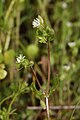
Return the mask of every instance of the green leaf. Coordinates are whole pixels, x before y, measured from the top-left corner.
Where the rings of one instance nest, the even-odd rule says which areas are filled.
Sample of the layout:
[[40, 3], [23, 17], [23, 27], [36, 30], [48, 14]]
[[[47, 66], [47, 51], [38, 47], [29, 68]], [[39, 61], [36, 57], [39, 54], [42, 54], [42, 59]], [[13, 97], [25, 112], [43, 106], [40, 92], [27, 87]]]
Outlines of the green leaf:
[[19, 84], [18, 88], [19, 94], [22, 93], [27, 93], [29, 91], [28, 84], [26, 82], [20, 81], [19, 80]]
[[27, 60], [29, 59], [24, 59], [26, 60], [22, 63], [22, 67], [23, 65], [25, 69], [32, 67], [34, 64], [34, 62], [32, 61]]
[[0, 69], [0, 80], [4, 79], [6, 77], [7, 73], [7, 71], [1, 68]]
[[37, 88], [36, 90], [35, 83], [33, 81], [30, 87], [32, 92], [36, 94], [37, 92]]
[[41, 107], [45, 110], [46, 108], [45, 102], [42, 100], [40, 100]]
[[47, 37], [46, 31], [43, 29], [38, 29], [36, 32], [37, 39], [38, 39], [40, 43], [46, 43], [47, 39], [46, 37]]
[[35, 96], [36, 98], [40, 100], [44, 98], [44, 96], [42, 92], [43, 91], [38, 91], [37, 89], [37, 92]]
[[36, 35], [40, 43], [46, 43], [48, 41], [53, 41], [54, 39], [54, 30], [48, 27], [48, 26], [46, 27], [38, 28], [36, 32]]
[[36, 98], [40, 100], [44, 98], [44, 96], [42, 92], [43, 91], [38, 91], [36, 87], [34, 81], [31, 85], [31, 89], [34, 94]]
[[47, 39], [49, 41], [53, 41], [54, 39], [54, 30], [48, 27], [48, 26], [46, 27]]
[[58, 86], [59, 84], [59, 76], [57, 74], [53, 80], [53, 85], [50, 89], [49, 94], [49, 96], [53, 93]]

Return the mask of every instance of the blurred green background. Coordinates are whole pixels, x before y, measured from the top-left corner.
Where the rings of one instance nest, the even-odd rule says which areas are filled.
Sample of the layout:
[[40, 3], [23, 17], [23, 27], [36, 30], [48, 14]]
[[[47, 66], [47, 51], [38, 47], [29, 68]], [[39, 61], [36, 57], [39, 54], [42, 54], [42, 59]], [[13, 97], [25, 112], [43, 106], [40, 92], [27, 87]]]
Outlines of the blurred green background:
[[[38, 43], [36, 36], [35, 30], [33, 29], [32, 24], [33, 19], [37, 17], [38, 15], [42, 16], [45, 21], [47, 25], [54, 29], [55, 33], [55, 38], [53, 43], [51, 43], [51, 86], [55, 85], [54, 84], [54, 78], [56, 74], [59, 74], [60, 78], [60, 83], [58, 87], [51, 97], [50, 96], [49, 102], [50, 106], [59, 105], [76, 105], [76, 104], [80, 99], [80, 0], [0, 0], [0, 101], [1, 101], [8, 96], [14, 91], [16, 90], [17, 82], [17, 81], [21, 80], [26, 81], [30, 85], [32, 81], [32, 74], [30, 70], [27, 70], [29, 71], [23, 69], [19, 70], [16, 69], [16, 57], [20, 54], [22, 54], [26, 56], [29, 60], [33, 60], [35, 63], [34, 69], [35, 69], [39, 80], [41, 84], [45, 83], [45, 81], [47, 77], [47, 47], [43, 44]], [[17, 108], [17, 114], [12, 116], [11, 115], [11, 120], [34, 120], [32, 119], [39, 120], [46, 120], [46, 112], [42, 110], [36, 110], [38, 111], [31, 110], [27, 110], [27, 106], [40, 106], [39, 100], [36, 99], [32, 93], [26, 93], [18, 97], [13, 106], [13, 108]], [[51, 120], [69, 120], [72, 112], [72, 110], [53, 110], [55, 111], [51, 111]], [[73, 120], [80, 120], [80, 110], [75, 110]], [[3, 106], [4, 107], [7, 108], [10, 102], [10, 100], [6, 100], [2, 105], [1, 110]]]

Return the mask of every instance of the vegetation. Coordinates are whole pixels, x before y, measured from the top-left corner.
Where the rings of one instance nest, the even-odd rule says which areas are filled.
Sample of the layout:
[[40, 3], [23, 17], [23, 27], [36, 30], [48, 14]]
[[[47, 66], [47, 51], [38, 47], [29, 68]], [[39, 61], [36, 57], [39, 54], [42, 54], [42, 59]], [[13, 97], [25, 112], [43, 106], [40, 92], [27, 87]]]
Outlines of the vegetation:
[[[79, 120], [80, 118], [79, 106], [80, 102], [80, 4], [80, 0], [59, 0], [53, 1], [55, 0], [0, 0], [0, 119], [3, 120], [34, 120], [32, 119], [39, 120]], [[37, 108], [35, 111], [33, 107]], [[57, 110], [55, 106], [57, 106]], [[53, 110], [53, 106], [55, 109]]]

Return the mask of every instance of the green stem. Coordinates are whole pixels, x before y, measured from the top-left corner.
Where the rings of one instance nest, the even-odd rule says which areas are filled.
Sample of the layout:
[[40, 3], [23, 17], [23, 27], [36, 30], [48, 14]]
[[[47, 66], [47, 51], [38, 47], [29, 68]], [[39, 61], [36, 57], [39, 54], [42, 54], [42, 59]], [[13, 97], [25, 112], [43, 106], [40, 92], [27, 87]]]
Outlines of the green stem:
[[16, 93], [11, 102], [8, 109], [8, 117], [9, 119], [9, 114], [10, 114], [13, 103], [18, 95], [17, 93]]
[[76, 109], [76, 106], [79, 105], [80, 101], [80, 100], [79, 100], [74, 109], [72, 112], [70, 119], [71, 120], [72, 120], [73, 115]]
[[5, 52], [8, 48], [10, 43], [11, 32], [10, 28], [7, 34], [6, 40], [4, 48]]
[[20, 40], [19, 35], [20, 37], [19, 33], [20, 29], [19, 31], [20, 27], [20, 17], [21, 11], [19, 6], [18, 5], [17, 9], [16, 22], [16, 44], [18, 48], [19, 42], [19, 38]]
[[16, 1], [17, 0], [12, 0], [6, 13], [5, 17], [5, 21], [7, 21], [12, 10], [13, 6]]
[[14, 94], [11, 95], [3, 99], [0, 103], [0, 105], [7, 100], [13, 97]]

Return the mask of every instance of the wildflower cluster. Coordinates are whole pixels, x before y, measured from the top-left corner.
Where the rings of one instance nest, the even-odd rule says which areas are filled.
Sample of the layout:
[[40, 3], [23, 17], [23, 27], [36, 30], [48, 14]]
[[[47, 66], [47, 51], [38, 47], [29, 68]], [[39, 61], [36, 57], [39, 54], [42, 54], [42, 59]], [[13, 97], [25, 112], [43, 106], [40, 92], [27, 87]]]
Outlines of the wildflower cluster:
[[23, 56], [20, 54], [16, 59], [18, 64], [24, 62], [25, 58], [24, 60], [25, 56]]
[[20, 54], [16, 59], [16, 61], [20, 68], [20, 66], [21, 66], [25, 68], [27, 68], [32, 67], [34, 63], [32, 62], [34, 61], [29, 61], [29, 60], [25, 58], [26, 57]]
[[32, 23], [33, 27], [33, 28], [37, 28], [36, 33], [37, 39], [38, 39], [40, 43], [47, 43], [47, 41], [53, 41], [54, 37], [54, 30], [45, 25], [43, 20], [41, 16], [38, 16], [38, 18], [34, 19]]

